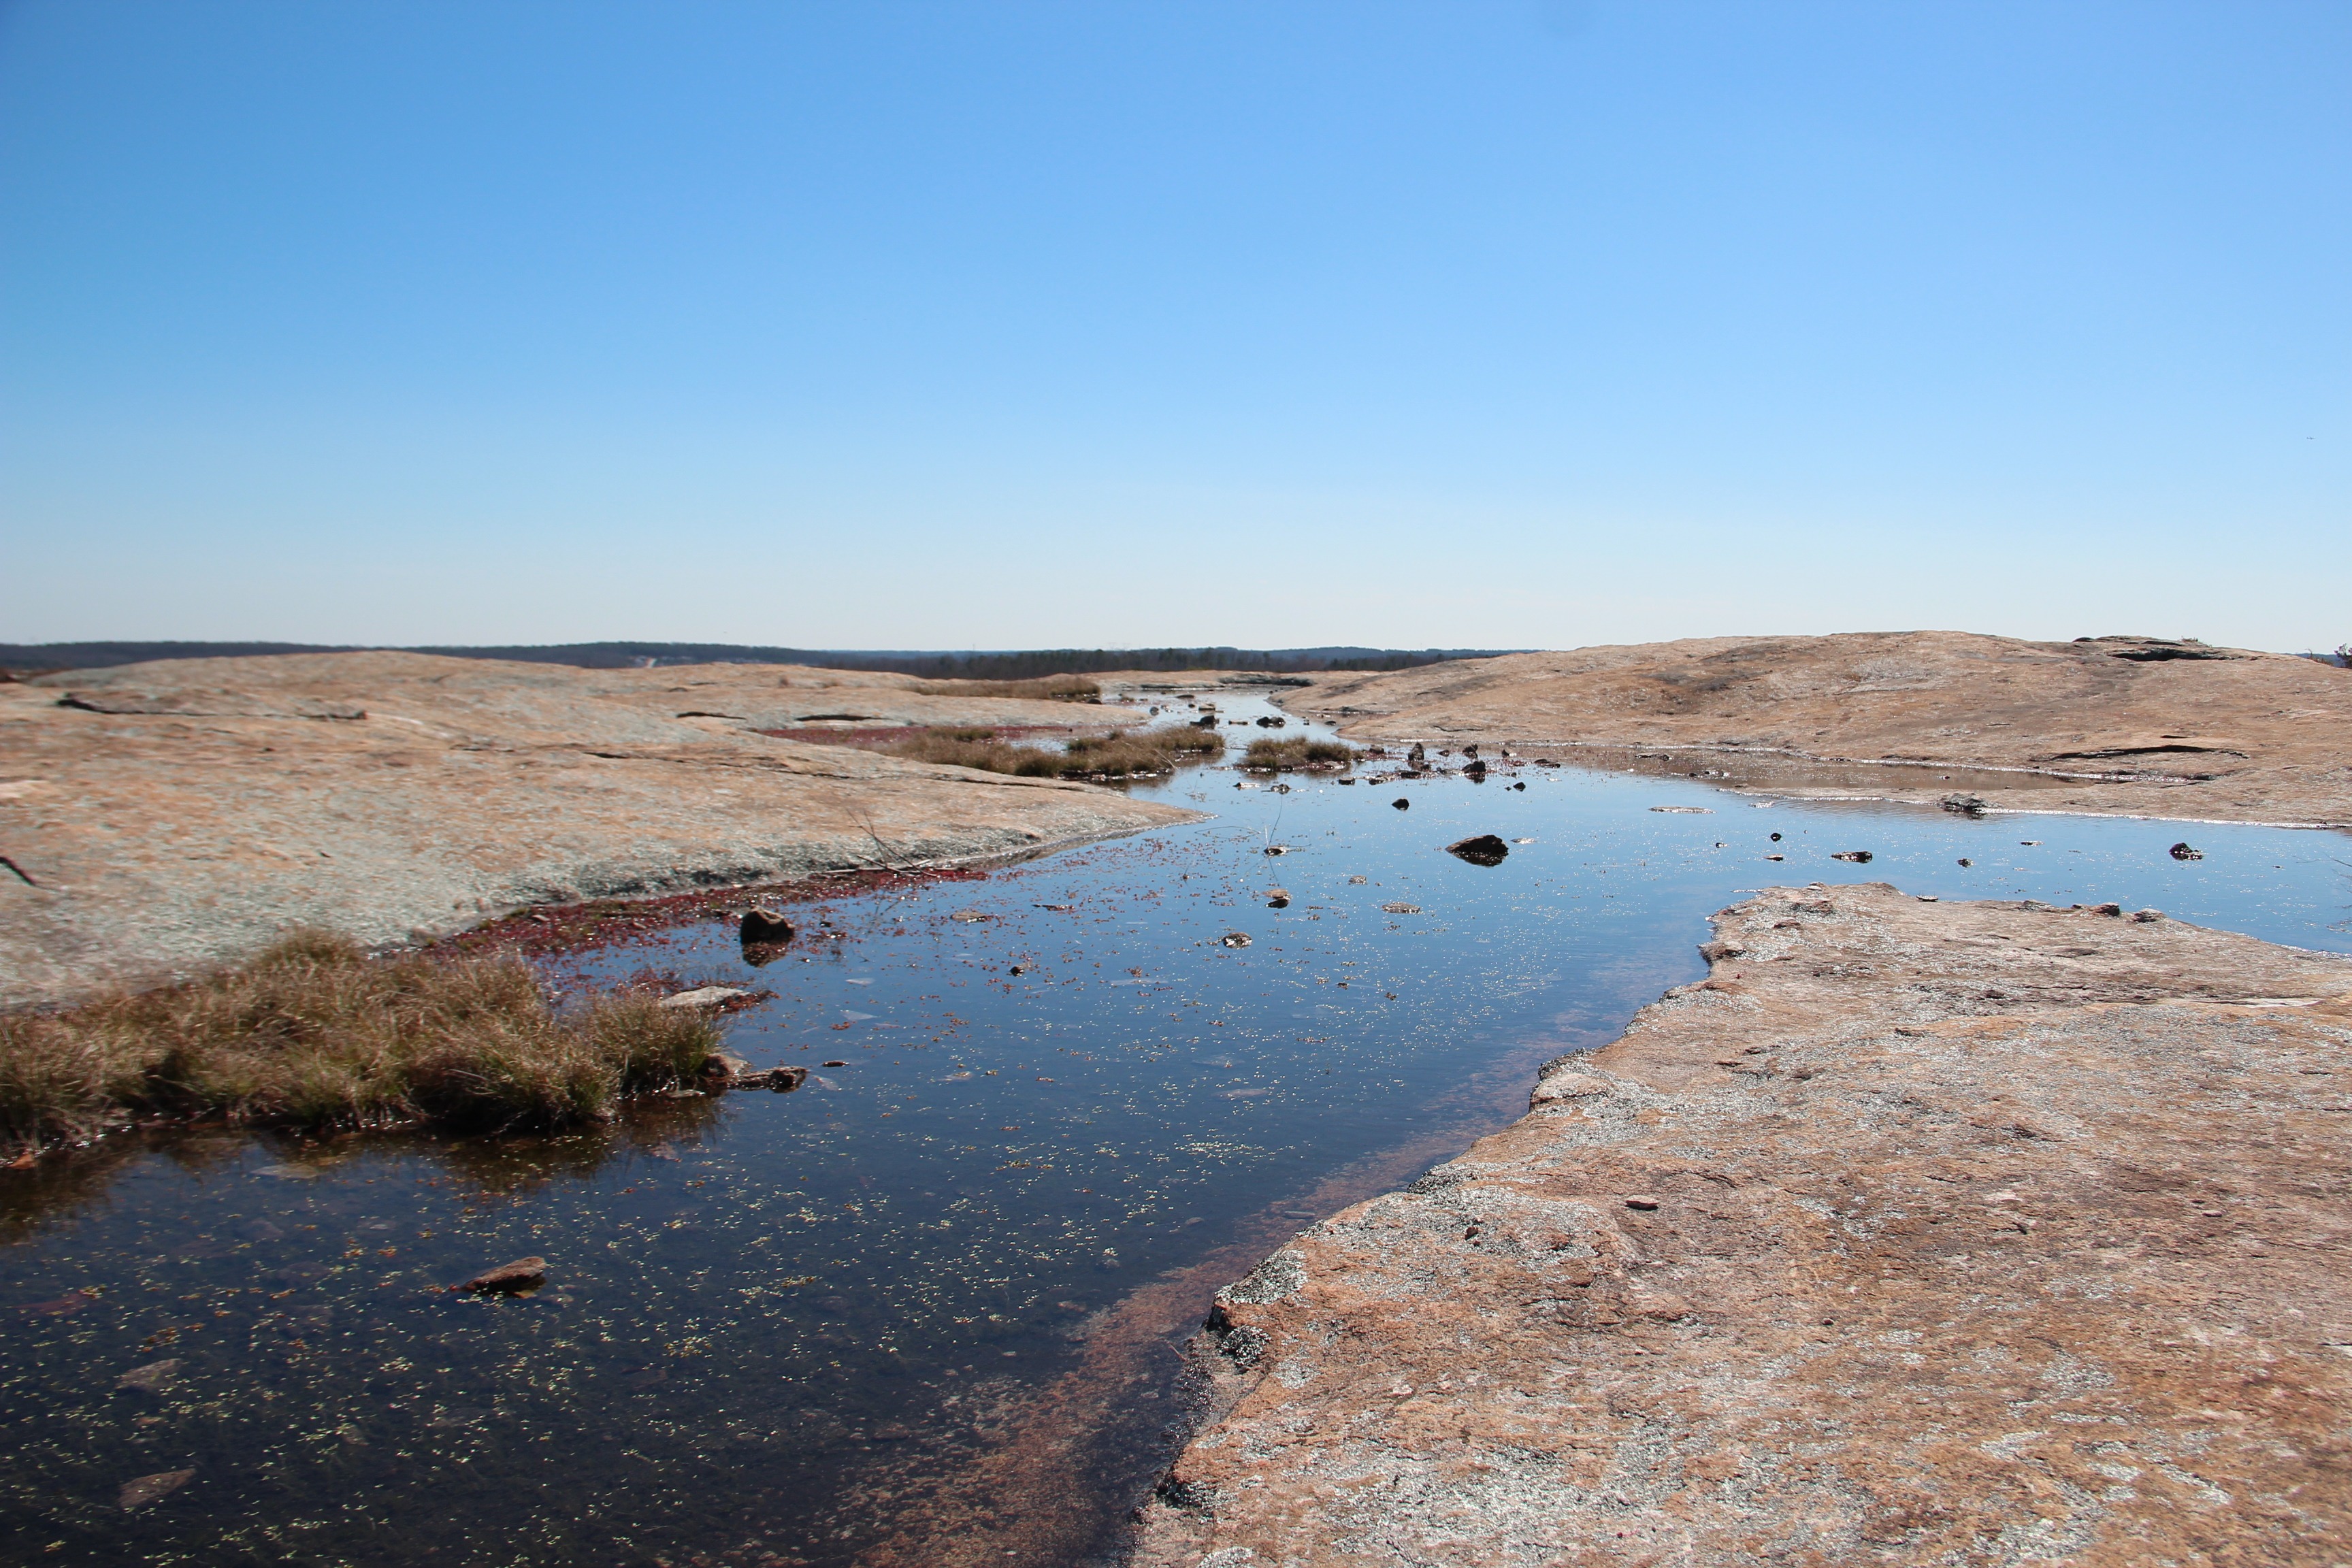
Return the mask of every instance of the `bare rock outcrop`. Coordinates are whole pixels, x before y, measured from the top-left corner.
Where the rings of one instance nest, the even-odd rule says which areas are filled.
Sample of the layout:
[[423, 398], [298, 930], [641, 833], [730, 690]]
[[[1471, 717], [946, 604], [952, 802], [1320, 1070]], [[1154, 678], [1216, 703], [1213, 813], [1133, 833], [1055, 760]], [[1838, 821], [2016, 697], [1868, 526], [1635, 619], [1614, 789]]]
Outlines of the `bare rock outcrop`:
[[[2297, 657], [2145, 637], [2098, 637], [2060, 644], [1930, 630], [1818, 637], [1727, 637], [1505, 656], [1386, 673], [1323, 675], [1286, 705], [1339, 724], [1349, 737], [1393, 742], [1468, 738], [1512, 746], [1703, 749], [1770, 758], [2006, 770], [2039, 776], [1968, 782], [1979, 808], [2007, 806], [2309, 825], [2352, 825], [2352, 672]], [[1889, 770], [1858, 788], [1875, 796], [1937, 804], [1953, 786]], [[1830, 789], [1775, 782], [1777, 794], [1856, 793], [1855, 780]]]
[[0, 688], [0, 1006], [65, 998], [103, 984], [167, 979], [241, 956], [293, 924], [326, 925], [372, 945], [444, 934], [520, 905], [685, 891], [872, 865], [903, 866], [1018, 853], [1188, 819], [1191, 814], [1082, 784], [1005, 777], [760, 732], [939, 723], [1068, 726], [1101, 710], [1036, 700], [923, 693], [910, 677], [765, 666], [599, 670], [392, 652], [167, 661], [72, 672]]
[[1222, 1296], [1202, 1348], [1223, 1397], [1143, 1512], [1136, 1560], [1147, 1565], [2075, 1563], [2313, 1563], [2352, 1561], [2352, 961], [2105, 910], [1921, 902], [1880, 885], [1769, 890], [1717, 916], [1709, 978], [1644, 1008], [1618, 1043], [1547, 1071], [1527, 1118], [1412, 1184], [1319, 1224]]

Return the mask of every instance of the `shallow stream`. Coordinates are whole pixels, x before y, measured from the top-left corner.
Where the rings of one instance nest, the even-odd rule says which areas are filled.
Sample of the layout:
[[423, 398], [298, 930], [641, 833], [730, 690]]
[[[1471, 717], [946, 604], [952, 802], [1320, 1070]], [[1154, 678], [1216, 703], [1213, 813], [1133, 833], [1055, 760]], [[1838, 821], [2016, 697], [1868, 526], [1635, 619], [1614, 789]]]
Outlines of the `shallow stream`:
[[[1208, 821], [1052, 856], [971, 881], [803, 908], [804, 935], [781, 961], [750, 968], [728, 926], [695, 925], [570, 964], [573, 978], [655, 969], [777, 994], [729, 1023], [732, 1050], [815, 1072], [799, 1092], [661, 1101], [593, 1134], [490, 1143], [379, 1137], [303, 1143], [220, 1134], [124, 1142], [34, 1177], [0, 1173], [0, 1529], [25, 1563], [399, 1564], [1103, 1562], [1182, 1427], [1181, 1343], [1218, 1285], [1323, 1214], [1411, 1177], [1517, 1115], [1541, 1061], [1604, 1043], [1664, 987], [1697, 977], [1707, 912], [1775, 882], [1886, 880], [1916, 894], [2119, 902], [2301, 946], [2349, 951], [2346, 837], [2273, 829], [1749, 799], [1647, 763], [1647, 774], [1535, 766], [1378, 784], [1295, 774], [1283, 793], [1217, 766], [1137, 791], [1214, 814]], [[462, 1297], [440, 1288], [523, 1254], [549, 1260], [548, 1287], [511, 1300]], [[1501, 865], [1465, 864], [1441, 847], [1485, 832], [1510, 844]], [[152, 1501], [121, 1507], [125, 1483], [187, 1472]], [[1231, 738], [1269, 709], [1221, 695]]]

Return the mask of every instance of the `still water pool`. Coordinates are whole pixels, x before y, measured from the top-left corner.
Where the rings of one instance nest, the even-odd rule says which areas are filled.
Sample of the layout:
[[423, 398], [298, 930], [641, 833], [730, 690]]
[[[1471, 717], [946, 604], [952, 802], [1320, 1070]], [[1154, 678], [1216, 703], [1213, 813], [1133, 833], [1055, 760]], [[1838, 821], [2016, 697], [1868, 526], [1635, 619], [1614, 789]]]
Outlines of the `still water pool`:
[[[1517, 1113], [1539, 1062], [1612, 1039], [1635, 1007], [1698, 973], [1707, 912], [1769, 883], [1877, 879], [1937, 896], [2120, 902], [2302, 946], [2349, 951], [2345, 837], [2255, 828], [1752, 800], [1683, 778], [1528, 766], [1490, 777], [1252, 787], [1227, 767], [1189, 771], [1144, 793], [1213, 814], [1207, 821], [1054, 856], [969, 881], [803, 907], [805, 937], [780, 962], [749, 968], [729, 927], [698, 925], [569, 963], [566, 979], [657, 970], [775, 994], [729, 1022], [732, 1050], [814, 1071], [800, 1092], [660, 1101], [589, 1134], [496, 1142], [372, 1137], [305, 1143], [215, 1133], [121, 1143], [37, 1175], [0, 1174], [0, 1518], [11, 1561], [93, 1563], [790, 1563], [1104, 1561], [1182, 1423], [1180, 1344], [1216, 1286], [1332, 1208], [1405, 1180]], [[548, 1287], [513, 1300], [465, 1298], [441, 1287], [523, 1254], [549, 1260]], [[1509, 842], [1500, 866], [1465, 864], [1441, 847], [1478, 832]]]

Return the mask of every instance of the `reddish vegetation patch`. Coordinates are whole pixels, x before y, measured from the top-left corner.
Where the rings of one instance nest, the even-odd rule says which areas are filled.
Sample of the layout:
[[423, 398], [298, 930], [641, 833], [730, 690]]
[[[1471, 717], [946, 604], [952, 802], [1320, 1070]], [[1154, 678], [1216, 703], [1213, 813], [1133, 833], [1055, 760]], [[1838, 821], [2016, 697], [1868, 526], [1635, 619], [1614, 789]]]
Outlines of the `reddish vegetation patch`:
[[963, 868], [914, 871], [865, 870], [824, 875], [796, 881], [730, 887], [639, 900], [612, 900], [526, 909], [438, 941], [428, 951], [458, 954], [510, 953], [528, 958], [572, 954], [687, 925], [733, 918], [748, 906], [805, 903], [874, 892], [907, 890], [942, 883], [985, 879], [985, 872]]

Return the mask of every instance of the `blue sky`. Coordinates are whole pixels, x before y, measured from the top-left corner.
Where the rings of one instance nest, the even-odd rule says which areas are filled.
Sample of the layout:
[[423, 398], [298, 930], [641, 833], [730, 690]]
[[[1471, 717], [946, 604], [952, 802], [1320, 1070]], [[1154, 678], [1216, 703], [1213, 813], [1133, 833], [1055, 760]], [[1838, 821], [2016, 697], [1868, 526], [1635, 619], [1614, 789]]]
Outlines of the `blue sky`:
[[2352, 9], [2340, 5], [1569, 3], [1565, 0], [841, 5], [14, 0], [0, 17], [0, 642], [112, 637], [499, 643], [631, 637], [894, 648], [1193, 643], [1560, 647], [1699, 635], [1942, 626], [2051, 637], [2130, 631], [2296, 650], [2352, 640]]

